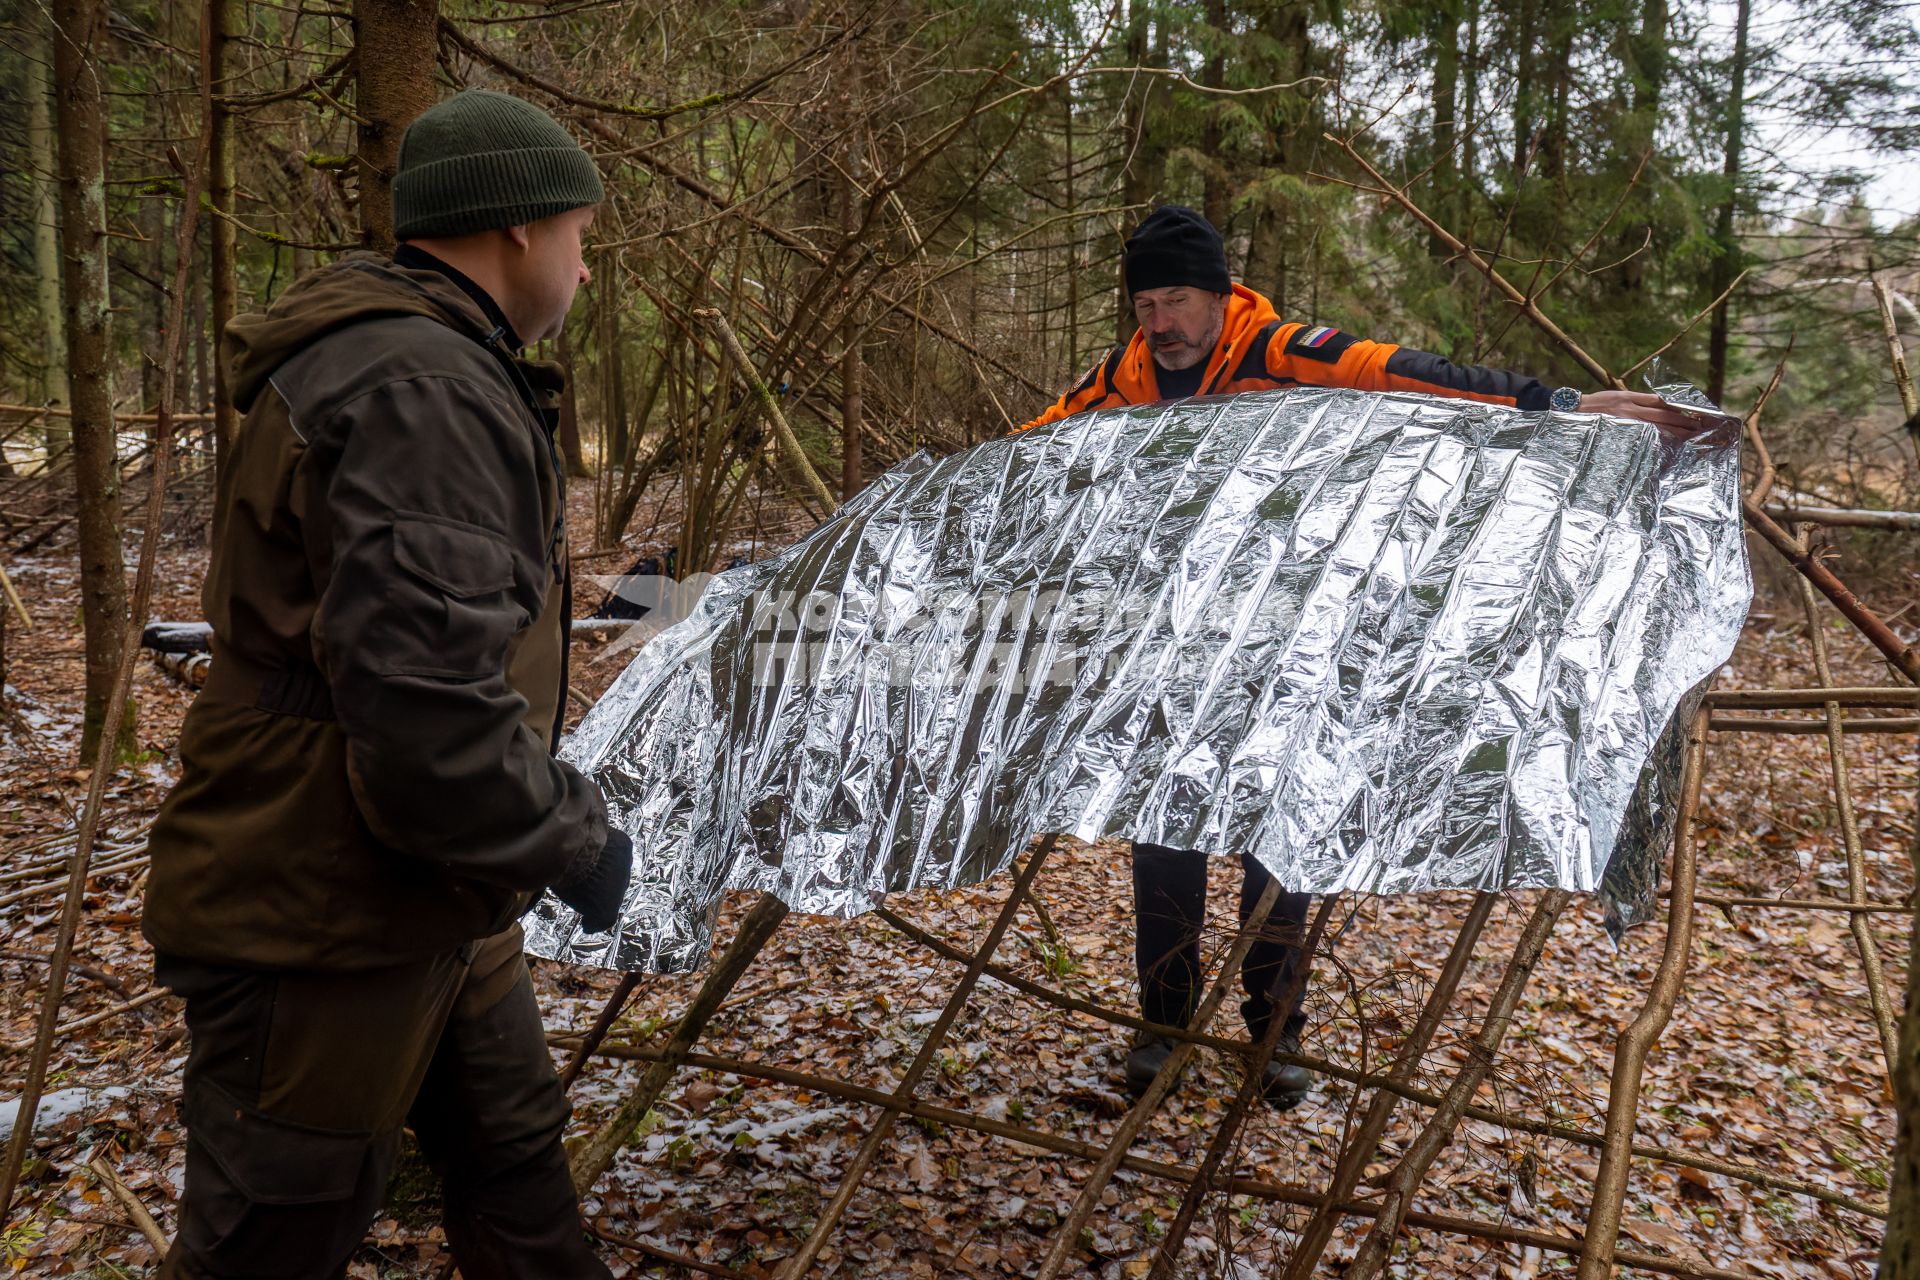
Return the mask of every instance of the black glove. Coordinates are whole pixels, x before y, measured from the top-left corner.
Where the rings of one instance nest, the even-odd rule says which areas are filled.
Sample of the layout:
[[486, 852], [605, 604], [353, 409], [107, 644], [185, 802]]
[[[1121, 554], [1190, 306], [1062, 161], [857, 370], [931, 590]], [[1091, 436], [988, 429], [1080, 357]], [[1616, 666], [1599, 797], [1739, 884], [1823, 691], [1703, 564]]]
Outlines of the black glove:
[[582, 929], [590, 933], [606, 932], [616, 924], [630, 875], [632, 863], [632, 842], [625, 833], [610, 827], [606, 844], [587, 874], [552, 889], [557, 898], [580, 913]]

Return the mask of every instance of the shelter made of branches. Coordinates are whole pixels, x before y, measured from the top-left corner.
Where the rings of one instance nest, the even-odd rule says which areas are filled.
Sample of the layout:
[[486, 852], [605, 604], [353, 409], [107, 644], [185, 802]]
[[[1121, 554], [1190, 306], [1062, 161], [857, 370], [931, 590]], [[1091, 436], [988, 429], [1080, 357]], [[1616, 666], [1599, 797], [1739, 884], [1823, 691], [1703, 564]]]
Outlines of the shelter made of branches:
[[[1086, 1232], [1100, 1224], [1107, 1190], [1122, 1172], [1165, 1184], [1174, 1207], [1146, 1274], [1163, 1278], [1183, 1273], [1182, 1246], [1221, 1196], [1296, 1208], [1282, 1275], [1297, 1280], [1319, 1273], [1338, 1226], [1351, 1225], [1359, 1243], [1340, 1275], [1364, 1280], [1387, 1271], [1404, 1229], [1444, 1233], [1572, 1261], [1581, 1280], [1599, 1280], [1619, 1269], [1728, 1280], [1758, 1273], [1715, 1266], [1696, 1256], [1626, 1247], [1621, 1239], [1631, 1173], [1642, 1162], [1698, 1179], [1707, 1174], [1881, 1220], [1889, 1208], [1776, 1168], [1638, 1140], [1647, 1066], [1689, 985], [1699, 908], [1751, 908], [1846, 918], [1870, 1004], [1878, 1054], [1890, 1083], [1899, 1071], [1897, 1015], [1875, 934], [1875, 915], [1907, 913], [1909, 905], [1873, 897], [1845, 740], [1857, 734], [1913, 734], [1920, 725], [1920, 657], [1823, 562], [1818, 532], [1824, 526], [1912, 527], [1912, 515], [1785, 507], [1774, 493], [1774, 467], [1758, 425], [1765, 395], [1745, 422], [1758, 470], [1742, 504], [1749, 528], [1794, 570], [1812, 681], [1787, 687], [1712, 688], [1688, 723], [1659, 964], [1617, 1035], [1603, 1124], [1596, 1129], [1485, 1102], [1512, 1040], [1528, 1034], [1527, 993], [1544, 951], [1574, 913], [1565, 890], [1539, 892], [1457, 1059], [1446, 1066], [1440, 1088], [1420, 1082], [1441, 1031], [1462, 1016], [1462, 977], [1478, 956], [1498, 895], [1473, 894], [1460, 914], [1446, 958], [1388, 1056], [1359, 1066], [1331, 1055], [1279, 1053], [1279, 1025], [1260, 1043], [1222, 1034], [1217, 1024], [1244, 955], [1264, 929], [1278, 891], [1271, 887], [1229, 943], [1191, 1023], [1167, 1027], [1074, 995], [1007, 962], [1003, 951], [1012, 927], [1059, 848], [1055, 837], [1042, 837], [1016, 871], [996, 913], [965, 947], [935, 934], [889, 904], [876, 912], [886, 925], [951, 967], [947, 997], [892, 1087], [879, 1089], [761, 1058], [702, 1051], [702, 1034], [779, 930], [788, 910], [770, 895], [748, 909], [701, 987], [660, 1038], [612, 1050], [646, 1066], [638, 1083], [574, 1152], [575, 1183], [588, 1196], [682, 1070], [766, 1081], [866, 1108], [870, 1117], [853, 1154], [840, 1165], [796, 1251], [765, 1266], [782, 1280], [823, 1272], [822, 1256], [900, 1133], [900, 1120], [969, 1131], [1056, 1156], [1057, 1177], [1075, 1185], [1071, 1208], [1048, 1228], [1038, 1278], [1080, 1273]], [[1053, 1010], [1098, 1020], [1121, 1034], [1144, 1031], [1173, 1039], [1177, 1048], [1152, 1086], [1102, 1130], [1097, 1143], [922, 1096], [966, 1011], [986, 982]], [[1700, 883], [1702, 788], [1722, 742], [1747, 734], [1809, 734], [1826, 740], [1826, 783], [1846, 866], [1846, 896], [1781, 898], [1718, 892]], [[1586, 1148], [1599, 1158], [1579, 1236], [1532, 1229], [1489, 1217], [1427, 1212], [1417, 1206], [1438, 1158], [1469, 1122]], [[1280, 1182], [1244, 1171], [1237, 1161], [1266, 1063], [1277, 1058], [1306, 1066], [1350, 1088], [1353, 1106], [1329, 1177], [1313, 1183]], [[1207, 1048], [1238, 1067], [1233, 1100], [1210, 1115], [1202, 1157], [1179, 1165], [1142, 1154], [1140, 1140], [1196, 1052]], [[1833, 674], [1830, 609], [1885, 660], [1892, 679], [1875, 684], [1841, 684]], [[589, 1031], [574, 1040], [565, 1078], [576, 1081], [643, 980], [628, 974]], [[1339, 963], [1330, 944], [1350, 903], [1335, 895], [1320, 900], [1300, 944], [1326, 966]], [[1380, 1146], [1396, 1116], [1413, 1131], [1395, 1152]], [[1588, 360], [1517, 290], [1515, 303]], [[670, 1260], [712, 1274], [744, 1274], [677, 1255]], [[1419, 210], [1382, 178], [1381, 192]]]

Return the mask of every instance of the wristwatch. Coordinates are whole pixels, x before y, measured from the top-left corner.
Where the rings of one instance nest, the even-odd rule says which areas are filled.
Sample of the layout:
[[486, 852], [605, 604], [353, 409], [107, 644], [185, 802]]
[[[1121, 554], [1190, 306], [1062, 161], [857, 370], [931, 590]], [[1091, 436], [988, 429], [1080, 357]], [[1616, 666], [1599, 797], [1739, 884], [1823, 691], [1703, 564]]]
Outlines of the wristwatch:
[[1549, 406], [1551, 410], [1559, 412], [1573, 412], [1578, 410], [1583, 397], [1582, 393], [1577, 389], [1569, 386], [1562, 386], [1553, 390], [1550, 395]]

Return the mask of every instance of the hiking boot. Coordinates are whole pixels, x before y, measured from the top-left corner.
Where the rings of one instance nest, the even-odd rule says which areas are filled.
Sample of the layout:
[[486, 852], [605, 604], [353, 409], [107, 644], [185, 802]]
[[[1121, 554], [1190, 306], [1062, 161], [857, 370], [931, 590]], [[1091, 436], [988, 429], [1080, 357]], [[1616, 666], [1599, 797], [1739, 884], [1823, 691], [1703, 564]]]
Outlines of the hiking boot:
[[1136, 1098], [1143, 1096], [1175, 1050], [1175, 1043], [1172, 1039], [1141, 1032], [1136, 1037], [1124, 1064], [1125, 1085], [1130, 1095]]
[[[1269, 1059], [1263, 1073], [1263, 1094], [1268, 1103], [1281, 1112], [1290, 1110], [1304, 1100], [1317, 1077], [1306, 1067]], [[1276, 1047], [1276, 1053], [1299, 1054], [1300, 1040], [1297, 1032], [1282, 1032]]]

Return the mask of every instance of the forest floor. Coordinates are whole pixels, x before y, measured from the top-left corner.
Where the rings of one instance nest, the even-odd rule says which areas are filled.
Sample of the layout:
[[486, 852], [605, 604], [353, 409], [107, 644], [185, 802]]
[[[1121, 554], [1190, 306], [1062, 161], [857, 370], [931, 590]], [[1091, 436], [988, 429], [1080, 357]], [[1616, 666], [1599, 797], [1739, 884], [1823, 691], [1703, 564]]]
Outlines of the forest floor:
[[[1700, 907], [1686, 993], [1648, 1067], [1637, 1140], [1754, 1165], [1881, 1204], [1895, 1122], [1862, 967], [1844, 915]], [[91, 881], [64, 1018], [107, 1017], [61, 1037], [15, 1223], [0, 1236], [0, 1260], [19, 1274], [106, 1277], [146, 1274], [155, 1254], [88, 1164], [102, 1157], [169, 1231], [182, 1180], [183, 1134], [176, 1104], [185, 1044], [179, 1002], [155, 992], [138, 920], [144, 871], [138, 864]], [[585, 1207], [597, 1227], [693, 1257], [710, 1273], [763, 1276], [809, 1227], [874, 1115], [869, 1108], [749, 1078], [685, 1071]], [[0, 740], [0, 1093], [18, 1095], [61, 898], [52, 856], [67, 848], [88, 775], [77, 766], [82, 654], [74, 556], [57, 548], [9, 564], [36, 627], [9, 629], [8, 716]], [[701, 1043], [703, 1049], [884, 1089], [896, 1081], [960, 971], [871, 917], [851, 920], [788, 919]], [[823, 1257], [822, 1275], [909, 1277], [1022, 1275], [1033, 1270], [1088, 1166], [968, 1132], [904, 1122]], [[1598, 1130], [1618, 1030], [1641, 1005], [1662, 951], [1664, 922], [1633, 929], [1616, 950], [1591, 898], [1575, 899], [1531, 982], [1484, 1105]], [[1118, 1070], [1127, 1035], [1095, 1019], [1047, 1008], [990, 979], [975, 994], [921, 1096], [1100, 1144], [1125, 1107]], [[1821, 735], [1721, 735], [1714, 737], [1704, 791], [1701, 891], [1738, 896], [1844, 898], [1848, 880]], [[1634, 1162], [1623, 1246], [1765, 1276], [1871, 1277], [1880, 1222], [1808, 1197], [1642, 1160]], [[1308, 1049], [1352, 1067], [1375, 1064], [1404, 1035], [1468, 905], [1465, 893], [1357, 900], [1311, 983]], [[999, 952], [1002, 964], [1104, 1005], [1132, 1007], [1130, 878], [1124, 846], [1063, 844], [1035, 888], [1067, 945], [1054, 951], [1026, 911]], [[1415, 1206], [1578, 1237], [1597, 1162], [1592, 1149], [1469, 1120], [1439, 1158]], [[1871, 897], [1901, 904], [1911, 891], [1916, 752], [1911, 735], [1848, 738]], [[102, 843], [135, 849], [178, 768], [173, 744], [191, 693], [143, 660], [136, 679], [142, 755], [109, 786]], [[1352, 1088], [1324, 1081], [1297, 1110], [1256, 1114], [1238, 1150], [1238, 1168], [1273, 1181], [1320, 1185], [1331, 1168], [1356, 1101]], [[1182, 1275], [1272, 1275], [1305, 1211], [1217, 1195], [1189, 1236]], [[1170, 1184], [1122, 1171], [1082, 1244], [1080, 1275], [1140, 1277], [1178, 1201]], [[1420, 1082], [1439, 1088], [1461, 1061], [1535, 895], [1516, 892], [1497, 905], [1449, 1020], [1422, 1064]], [[351, 1270], [355, 1277], [443, 1276], [448, 1265], [428, 1188], [403, 1178]], [[1566, 1258], [1415, 1229], [1402, 1234], [1394, 1275], [1527, 1277], [1570, 1271]], [[1238, 1077], [1206, 1053], [1135, 1149], [1190, 1164], [1203, 1152]], [[1815, 683], [1797, 604], [1753, 617], [1722, 687], [1806, 686]], [[980, 937], [1007, 890], [1005, 877], [969, 890], [897, 897], [898, 911], [963, 946]], [[533, 962], [550, 1032], [559, 1045], [590, 1023], [618, 976]], [[634, 1045], [662, 1037], [699, 977], [647, 978], [611, 1041]], [[640, 1063], [601, 1057], [574, 1087], [575, 1132], [588, 1132], [638, 1079]], [[196, 621], [205, 550], [166, 550], [153, 617]], [[1885, 669], [1837, 618], [1829, 634], [1839, 683], [1885, 683]], [[1906, 916], [1870, 915], [1896, 1005], [1906, 986]], [[1227, 941], [1235, 883], [1227, 859], [1215, 862], [1213, 954]], [[692, 1274], [610, 1243], [605, 1254], [618, 1275]], [[576, 648], [576, 684], [596, 695], [623, 664]], [[1370, 1174], [1386, 1171], [1423, 1116], [1402, 1106]], [[1326, 1255], [1323, 1273], [1337, 1276], [1367, 1223], [1348, 1218]], [[619, 572], [614, 555], [580, 569]], [[586, 485], [573, 494], [584, 528]]]

